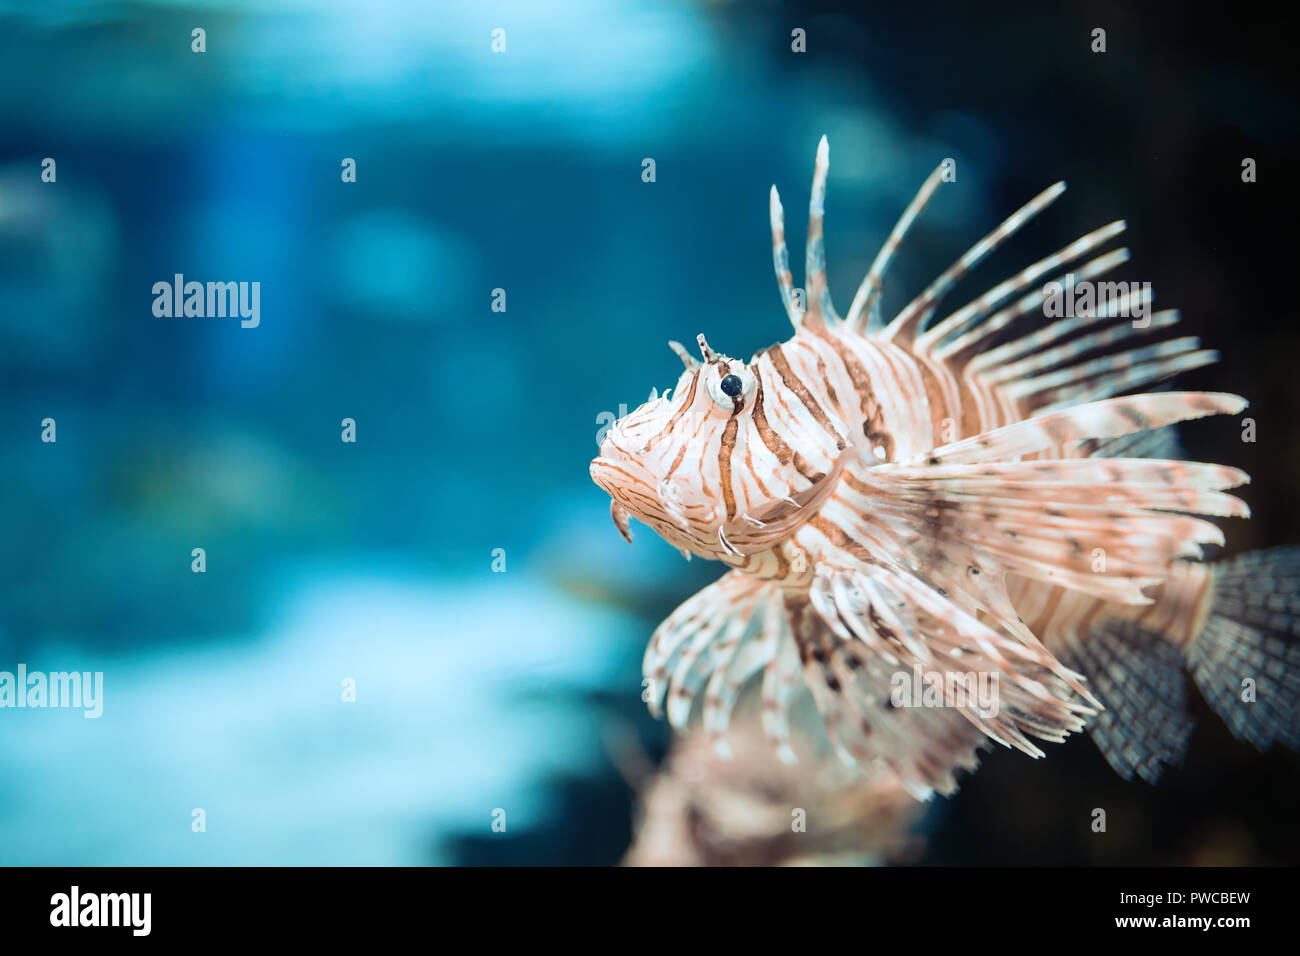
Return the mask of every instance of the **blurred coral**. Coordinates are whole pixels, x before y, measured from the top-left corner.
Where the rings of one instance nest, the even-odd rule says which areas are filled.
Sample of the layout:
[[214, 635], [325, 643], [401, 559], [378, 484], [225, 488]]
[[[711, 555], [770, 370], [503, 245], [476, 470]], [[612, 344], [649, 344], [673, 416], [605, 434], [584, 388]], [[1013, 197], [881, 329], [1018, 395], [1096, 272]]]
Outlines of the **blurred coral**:
[[727, 738], [733, 754], [729, 760], [719, 755], [702, 732], [678, 740], [660, 772], [642, 789], [635, 838], [622, 863], [633, 866], [877, 865], [915, 860], [923, 841], [914, 829], [924, 809], [888, 770], [867, 777], [826, 755], [792, 766], [781, 763], [753, 717], [735, 722]]

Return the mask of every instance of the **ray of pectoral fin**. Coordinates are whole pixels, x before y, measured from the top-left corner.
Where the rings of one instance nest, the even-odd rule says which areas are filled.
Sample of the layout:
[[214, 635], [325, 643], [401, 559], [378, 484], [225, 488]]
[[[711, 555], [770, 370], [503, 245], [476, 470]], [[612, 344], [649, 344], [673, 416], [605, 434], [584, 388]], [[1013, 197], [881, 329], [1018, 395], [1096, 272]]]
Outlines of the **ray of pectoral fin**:
[[845, 470], [863, 459], [863, 450], [850, 445], [841, 453], [830, 471], [814, 479], [809, 487], [770, 504], [756, 514], [744, 513], [721, 526], [718, 533], [719, 541], [730, 553], [748, 555], [764, 551], [790, 536], [800, 526], [815, 514], [836, 489]]
[[1249, 406], [1245, 399], [1228, 393], [1198, 392], [1162, 392], [1107, 399], [1047, 413], [949, 444], [914, 459], [913, 463], [949, 464], [1005, 461], [1077, 441], [1113, 438], [1178, 422], [1218, 414], [1236, 414]]
[[1075, 692], [1090, 697], [1080, 680], [1049, 652], [1016, 613], [1006, 590], [1006, 574], [1014, 573], [1122, 604], [1150, 604], [1143, 589], [1161, 583], [1175, 560], [1201, 557], [1200, 544], [1224, 542], [1221, 529], [1197, 515], [1246, 516], [1245, 503], [1223, 491], [1249, 480], [1241, 471], [1223, 466], [1153, 459], [1068, 459], [1019, 461], [1018, 456], [1085, 439], [1107, 439], [1207, 414], [1239, 411], [1245, 403], [1234, 396], [1193, 393], [1170, 393], [1109, 400], [1041, 416], [936, 449], [914, 461], [850, 470], [830, 507], [855, 536], [871, 542], [877, 555], [904, 554], [897, 570], [911, 572], [903, 581], [918, 580], [954, 614], [985, 615], [1011, 639], [1050, 662], [1047, 666]]
[[1206, 393], [1164, 393], [1106, 400], [1043, 415], [941, 447], [910, 462], [857, 471], [843, 484], [884, 524], [929, 543], [929, 550], [950, 562], [959, 555], [971, 556], [971, 574], [980, 574], [990, 561], [1003, 572], [1014, 572], [1126, 604], [1148, 603], [1141, 589], [1160, 582], [1172, 560], [1201, 557], [1200, 544], [1224, 542], [1220, 529], [1195, 515], [1243, 516], [1249, 513], [1240, 500], [1220, 492], [1249, 480], [1243, 472], [1220, 466], [1148, 459], [1078, 459], [1018, 461], [1019, 456], [1086, 439], [1107, 439], [1208, 414], [1240, 411], [1246, 403], [1235, 396]]
[[[810, 594], [814, 607], [835, 635], [852, 647], [862, 647], [895, 673], [892, 682], [905, 684], [916, 670], [941, 698], [945, 707], [955, 709], [991, 739], [1038, 757], [1044, 752], [1028, 739], [1029, 735], [1056, 743], [1085, 728], [1082, 717], [1095, 711], [1077, 695], [1065, 676], [1078, 678], [1045, 650], [1028, 646], [982, 622], [910, 572], [880, 567], [821, 567]], [[991, 679], [994, 699], [981, 700], [980, 681], [987, 690]], [[930, 706], [914, 699], [897, 705], [905, 708]], [[870, 661], [853, 671], [873, 672]]]
[[882, 522], [911, 532], [914, 553], [942, 555], [941, 571], [953, 572], [959, 561], [968, 561], [966, 577], [977, 578], [990, 570], [1023, 575], [1124, 604], [1149, 604], [1141, 589], [1162, 582], [1172, 561], [1202, 558], [1200, 545], [1224, 543], [1220, 528], [1196, 515], [1245, 517], [1249, 511], [1243, 502], [1221, 491], [1243, 483], [1247, 477], [1236, 469], [1213, 465], [1150, 459], [1068, 459], [1056, 460], [914, 466], [883, 466], [849, 478], [846, 484]]

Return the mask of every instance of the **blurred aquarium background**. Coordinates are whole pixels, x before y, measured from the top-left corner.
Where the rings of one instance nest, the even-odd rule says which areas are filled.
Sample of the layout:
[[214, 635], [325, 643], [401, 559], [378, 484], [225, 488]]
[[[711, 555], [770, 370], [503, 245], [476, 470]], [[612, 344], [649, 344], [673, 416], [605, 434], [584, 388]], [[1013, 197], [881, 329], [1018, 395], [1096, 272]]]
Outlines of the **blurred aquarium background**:
[[[642, 526], [628, 549], [587, 473], [601, 423], [673, 382], [681, 366], [664, 343], [706, 331], [715, 347], [742, 356], [789, 335], [771, 272], [766, 190], [782, 189], [796, 262], [817, 137], [831, 140], [827, 238], [831, 289], [846, 302], [903, 206], [939, 159], [956, 158], [959, 182], [941, 191], [896, 261], [884, 304], [897, 308], [1007, 213], [1058, 178], [1072, 189], [962, 288], [972, 294], [1104, 222], [1129, 218], [1130, 278], [1148, 282], [1224, 360], [1186, 383], [1246, 393], [1259, 423], [1259, 442], [1243, 446], [1232, 422], [1185, 429], [1192, 456], [1246, 467], [1255, 519], [1230, 528], [1230, 550], [1300, 542], [1300, 398], [1289, 245], [1276, 236], [1294, 220], [1294, 92], [1287, 35], [1260, 22], [1156, 5], [957, 6], [643, 0], [84, 2], [0, 0], [0, 669], [103, 671], [103, 717], [72, 710], [0, 710], [0, 864], [593, 864], [618, 862], [632, 838], [635, 801], [623, 756], [660, 760], [669, 738], [641, 704], [640, 656], [653, 625], [720, 570], [685, 561]], [[1119, 780], [1085, 738], [1052, 749], [1045, 762], [997, 751], [956, 797], [924, 808], [918, 863], [1294, 863], [1300, 860], [1297, 758], [1241, 745], [1200, 705], [1188, 763], [1156, 787]], [[261, 322], [153, 316], [151, 286], [178, 273], [197, 281], [260, 281]], [[1110, 837], [1089, 832], [1092, 807], [1109, 808]], [[1240, 182], [1241, 157], [1258, 159], [1260, 183]], [[1108, 29], [1108, 53], [1090, 53], [1090, 31]], [[44, 418], [57, 420], [57, 443], [40, 441]], [[41, 182], [43, 158], [57, 160], [57, 182]], [[340, 441], [342, 419], [356, 420], [356, 443]], [[206, 573], [191, 572], [193, 548], [206, 549]], [[192, 29], [206, 30], [206, 53], [191, 52]], [[806, 30], [807, 53], [791, 52], [793, 29]], [[356, 183], [342, 182], [342, 159], [356, 159]], [[206, 811], [206, 833], [191, 832], [193, 809]]]

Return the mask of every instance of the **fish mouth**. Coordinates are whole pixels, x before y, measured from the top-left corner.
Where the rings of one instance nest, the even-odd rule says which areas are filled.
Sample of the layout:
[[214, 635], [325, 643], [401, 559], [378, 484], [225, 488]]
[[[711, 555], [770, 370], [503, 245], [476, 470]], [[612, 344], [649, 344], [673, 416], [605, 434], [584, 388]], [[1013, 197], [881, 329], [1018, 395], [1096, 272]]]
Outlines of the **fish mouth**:
[[[717, 542], [723, 553], [748, 556], [770, 549], [791, 536], [812, 519], [833, 493], [846, 470], [864, 459], [861, 449], [850, 445], [838, 457], [829, 471], [817, 477], [809, 487], [773, 502], [756, 514], [739, 515], [716, 528]], [[646, 499], [653, 501], [669, 522], [685, 529], [690, 527], [685, 515], [672, 501], [664, 482], [658, 482], [642, 465], [624, 458], [612, 458], [601, 455], [592, 461], [589, 470], [594, 483], [611, 496], [610, 514], [621, 536], [630, 543], [632, 539], [628, 522], [631, 517], [647, 522], [640, 512], [646, 505], [628, 490], [640, 485]]]
[[620, 470], [617, 462], [611, 459], [603, 457], [597, 457], [590, 463], [589, 472], [593, 482], [613, 498], [617, 497], [614, 492], [617, 486], [617, 477]]
[[671, 482], [662, 479], [635, 459], [626, 457], [612, 458], [602, 455], [591, 462], [590, 473], [594, 482], [611, 497], [611, 515], [617, 528], [625, 540], [632, 541], [628, 521], [632, 516], [657, 530], [668, 540], [664, 527], [673, 527], [689, 535], [694, 527]]
[[589, 467], [589, 472], [593, 482], [610, 496], [610, 513], [616, 527], [623, 539], [629, 543], [633, 541], [629, 523], [632, 513], [620, 492], [622, 487], [635, 479], [626, 466], [621, 462], [601, 456], [593, 459]]

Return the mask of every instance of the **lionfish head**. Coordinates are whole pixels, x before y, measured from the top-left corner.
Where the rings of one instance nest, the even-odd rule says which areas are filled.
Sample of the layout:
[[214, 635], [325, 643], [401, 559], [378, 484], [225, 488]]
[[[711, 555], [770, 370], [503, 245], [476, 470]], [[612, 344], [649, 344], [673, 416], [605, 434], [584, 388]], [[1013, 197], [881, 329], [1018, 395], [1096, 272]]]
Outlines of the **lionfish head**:
[[[781, 349], [763, 351], [746, 363], [712, 351], [702, 335], [698, 339], [702, 360], [695, 359], [679, 343], [669, 343], [687, 366], [675, 388], [661, 397], [657, 395], [609, 427], [590, 472], [595, 482], [612, 496], [611, 513], [621, 533], [630, 541], [628, 519], [635, 516], [677, 547], [689, 553], [741, 564], [745, 557], [775, 547], [815, 513], [856, 451], [833, 437], [849, 433], [843, 422], [826, 420], [807, 430], [789, 409], [788, 385], [771, 360]], [[808, 316], [796, 305], [784, 234], [784, 213], [774, 185], [769, 202], [773, 241], [773, 260], [785, 310], [795, 330], [838, 326], [826, 287], [821, 224], [830, 151], [824, 136], [818, 146], [810, 204], [807, 258]], [[866, 309], [855, 300], [855, 310]]]
[[747, 363], [713, 351], [701, 335], [698, 340], [703, 361], [695, 359], [678, 343], [669, 343], [687, 366], [675, 386], [662, 396], [656, 395], [610, 426], [590, 467], [592, 479], [612, 497], [611, 513], [622, 535], [631, 541], [627, 518], [635, 517], [677, 548], [702, 557], [726, 560], [763, 550], [791, 533], [794, 517], [808, 502], [808, 481], [800, 481], [791, 462], [778, 460], [767, 446], [764, 432], [770, 432], [762, 413], [762, 373], [756, 360]]
[[627, 519], [633, 516], [678, 548], [707, 558], [721, 557], [727, 550], [719, 538], [719, 528], [726, 522], [730, 491], [722, 491], [727, 447], [734, 447], [746, 409], [752, 406], [758, 386], [757, 377], [744, 362], [712, 351], [701, 334], [698, 339], [703, 362], [694, 358], [678, 342], [669, 343], [686, 366], [675, 386], [660, 396], [652, 393], [650, 399], [609, 427], [590, 469], [593, 480], [612, 497], [611, 511], [622, 535], [630, 540]]

